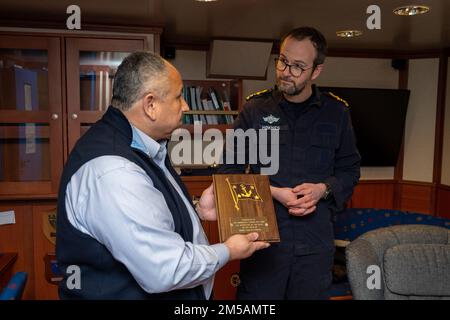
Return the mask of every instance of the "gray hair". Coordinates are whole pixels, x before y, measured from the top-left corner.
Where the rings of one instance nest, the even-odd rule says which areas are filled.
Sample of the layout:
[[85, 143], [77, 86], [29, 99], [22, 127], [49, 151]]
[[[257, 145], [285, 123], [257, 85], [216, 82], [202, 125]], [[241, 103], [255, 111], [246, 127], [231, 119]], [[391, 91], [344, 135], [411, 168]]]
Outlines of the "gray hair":
[[126, 57], [119, 66], [114, 77], [113, 93], [111, 105], [123, 111], [129, 110], [134, 103], [141, 98], [146, 92], [151, 91], [157, 94], [163, 99], [167, 93], [168, 73], [167, 64], [163, 58], [156, 54], [149, 52], [134, 52]]

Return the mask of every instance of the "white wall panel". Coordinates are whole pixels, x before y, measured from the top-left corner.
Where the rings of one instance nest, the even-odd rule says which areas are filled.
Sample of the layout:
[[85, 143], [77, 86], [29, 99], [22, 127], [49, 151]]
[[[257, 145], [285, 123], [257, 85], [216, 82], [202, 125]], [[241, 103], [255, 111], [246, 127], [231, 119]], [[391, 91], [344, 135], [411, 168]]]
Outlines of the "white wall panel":
[[[450, 186], [450, 70], [447, 70], [447, 76], [446, 100], [445, 117], [444, 128], [443, 149], [443, 156], [441, 176], [441, 183]], [[448, 62], [450, 63], [450, 58]]]
[[434, 153], [436, 113], [439, 61], [439, 58], [421, 59], [410, 60], [408, 76], [408, 87], [411, 91], [406, 121], [403, 178], [405, 180], [424, 182], [432, 182]]

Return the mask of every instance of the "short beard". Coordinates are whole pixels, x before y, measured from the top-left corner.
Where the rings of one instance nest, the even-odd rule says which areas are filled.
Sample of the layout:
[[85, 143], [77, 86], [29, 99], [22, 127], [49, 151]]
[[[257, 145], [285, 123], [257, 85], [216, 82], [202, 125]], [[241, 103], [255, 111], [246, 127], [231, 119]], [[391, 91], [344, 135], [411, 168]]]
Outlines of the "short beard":
[[306, 82], [301, 83], [301, 87], [297, 87], [295, 83], [294, 82], [290, 82], [292, 83], [292, 86], [286, 86], [280, 83], [282, 79], [280, 77], [277, 82], [277, 87], [280, 91], [289, 96], [294, 96], [298, 95], [303, 92], [303, 91], [306, 87]]

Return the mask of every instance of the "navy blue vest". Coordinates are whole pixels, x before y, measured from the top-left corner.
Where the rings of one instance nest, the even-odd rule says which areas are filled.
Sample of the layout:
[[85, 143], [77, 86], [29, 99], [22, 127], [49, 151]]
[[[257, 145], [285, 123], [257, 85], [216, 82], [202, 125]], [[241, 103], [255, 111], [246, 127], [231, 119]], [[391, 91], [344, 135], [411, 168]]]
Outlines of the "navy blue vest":
[[[66, 187], [74, 173], [85, 163], [97, 157], [108, 155], [121, 156], [133, 162], [143, 169], [151, 179], [156, 187], [163, 195], [173, 217], [176, 232], [186, 241], [193, 241], [193, 226], [187, 209], [178, 193], [173, 187], [161, 169], [143, 152], [130, 146], [132, 141], [132, 130], [128, 121], [121, 111], [110, 106], [104, 116], [96, 123], [79, 139], [71, 153], [63, 171], [58, 198], [57, 219], [57, 236], [56, 251], [59, 267], [65, 278], [60, 282], [59, 294], [62, 299], [205, 299], [202, 285], [191, 289], [177, 290], [159, 294], [149, 294], [140, 287], [128, 270], [125, 265], [115, 259], [106, 247], [91, 237], [74, 228], [68, 220], [65, 205]], [[67, 284], [67, 278], [72, 274], [66, 272], [69, 265], [77, 265], [81, 271], [81, 289], [68, 289]], [[167, 156], [165, 163], [170, 172], [181, 187], [186, 197], [190, 198], [186, 189], [171, 165]]]

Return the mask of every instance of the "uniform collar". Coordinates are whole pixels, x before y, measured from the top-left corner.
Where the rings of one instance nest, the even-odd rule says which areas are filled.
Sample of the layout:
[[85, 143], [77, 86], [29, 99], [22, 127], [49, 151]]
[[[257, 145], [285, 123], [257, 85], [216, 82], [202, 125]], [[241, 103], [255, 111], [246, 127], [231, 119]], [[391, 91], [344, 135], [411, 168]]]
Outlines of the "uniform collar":
[[313, 98], [310, 104], [311, 107], [313, 105], [319, 107], [317, 108], [321, 108], [322, 104], [321, 99], [321, 93], [318, 88], [314, 83], [312, 86], [313, 96]]
[[[312, 98], [310, 103], [309, 106], [315, 106], [319, 108], [322, 106], [321, 97], [321, 93], [316, 85], [312, 84], [312, 94], [313, 98]], [[287, 101], [284, 97], [281, 91], [278, 90], [276, 86], [275, 85], [275, 90], [274, 90], [272, 95], [276, 103], [279, 104], [285, 101]]]

